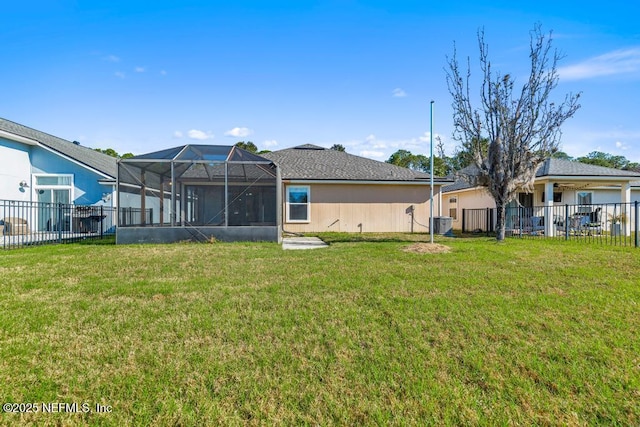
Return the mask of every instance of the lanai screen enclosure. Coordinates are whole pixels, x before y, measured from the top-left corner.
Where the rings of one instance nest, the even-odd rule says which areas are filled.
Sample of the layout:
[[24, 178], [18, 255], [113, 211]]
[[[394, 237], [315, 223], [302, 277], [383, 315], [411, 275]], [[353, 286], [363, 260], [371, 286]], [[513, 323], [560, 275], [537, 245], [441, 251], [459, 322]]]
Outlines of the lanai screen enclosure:
[[234, 146], [185, 145], [160, 151], [119, 160], [117, 181], [118, 227], [116, 236], [118, 243], [161, 243], [188, 240], [204, 241], [213, 238], [226, 241], [280, 241], [280, 174], [273, 162]]

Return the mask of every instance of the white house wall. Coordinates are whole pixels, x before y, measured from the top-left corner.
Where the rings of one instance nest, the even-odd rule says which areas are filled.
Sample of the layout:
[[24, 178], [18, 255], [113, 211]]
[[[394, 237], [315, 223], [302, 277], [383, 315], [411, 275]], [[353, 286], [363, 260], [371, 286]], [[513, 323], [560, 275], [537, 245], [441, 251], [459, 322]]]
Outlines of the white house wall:
[[[0, 200], [10, 200], [27, 201], [31, 200], [31, 175], [30, 152], [30, 147], [23, 144], [0, 138]], [[26, 181], [30, 187], [23, 188], [19, 185], [21, 181]]]

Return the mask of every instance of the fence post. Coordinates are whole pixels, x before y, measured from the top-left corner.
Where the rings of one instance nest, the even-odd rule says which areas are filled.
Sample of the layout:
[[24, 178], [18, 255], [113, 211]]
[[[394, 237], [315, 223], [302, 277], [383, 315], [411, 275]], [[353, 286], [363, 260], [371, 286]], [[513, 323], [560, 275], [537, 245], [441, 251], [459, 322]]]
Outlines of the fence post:
[[486, 208], [485, 211], [485, 221], [486, 235], [489, 236], [489, 235], [490, 221], [489, 223], [490, 217], [489, 219], [490, 212], [489, 208]]
[[633, 215], [635, 219], [634, 224], [633, 224], [635, 228], [636, 232], [636, 249], [640, 244], [640, 236], [638, 232], [638, 225], [640, 225], [640, 218], [638, 218], [638, 202], [637, 200], [633, 203], [634, 205], [634, 211]]
[[57, 218], [58, 238], [58, 242], [61, 243], [62, 241], [62, 226], [63, 210], [62, 203], [58, 203], [58, 214]]
[[564, 225], [565, 227], [565, 240], [569, 240], [569, 234], [570, 230], [569, 223], [569, 205], [565, 203]]
[[100, 218], [98, 223], [100, 227], [100, 239], [103, 239], [104, 227], [104, 222], [103, 224], [104, 216], [104, 208], [101, 204], [100, 206]]
[[465, 233], [466, 231], [466, 210], [464, 207], [462, 210], [462, 232]]

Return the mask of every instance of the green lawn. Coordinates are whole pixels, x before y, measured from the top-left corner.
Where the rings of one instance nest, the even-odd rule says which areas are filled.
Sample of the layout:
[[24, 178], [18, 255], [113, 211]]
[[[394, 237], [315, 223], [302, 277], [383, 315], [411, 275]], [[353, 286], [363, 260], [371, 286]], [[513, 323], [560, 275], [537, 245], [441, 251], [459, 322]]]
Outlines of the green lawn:
[[[640, 425], [640, 250], [560, 241], [512, 239], [500, 244], [489, 238], [436, 240], [452, 248], [446, 254], [418, 254], [401, 251], [414, 236], [374, 236], [380, 241], [355, 241], [359, 236], [325, 235], [331, 247], [308, 251], [284, 251], [273, 243], [191, 244], [128, 246], [72, 244], [0, 252], [0, 402], [78, 404], [90, 407], [90, 413], [0, 413], [0, 424], [67, 425], [271, 425], [275, 424], [352, 425], [423, 425], [427, 424], [476, 425]], [[112, 406], [109, 413], [95, 413], [95, 404]]]

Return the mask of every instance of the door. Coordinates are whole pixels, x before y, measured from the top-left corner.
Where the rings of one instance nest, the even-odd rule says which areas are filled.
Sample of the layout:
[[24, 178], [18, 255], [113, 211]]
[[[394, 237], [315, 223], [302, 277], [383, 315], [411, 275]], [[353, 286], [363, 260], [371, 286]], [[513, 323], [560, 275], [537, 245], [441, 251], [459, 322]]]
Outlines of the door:
[[[69, 189], [37, 189], [38, 213], [38, 231], [69, 231], [71, 222], [70, 220], [71, 213], [68, 206], [71, 198]], [[60, 204], [65, 205], [61, 208]]]

